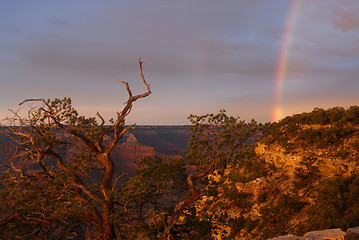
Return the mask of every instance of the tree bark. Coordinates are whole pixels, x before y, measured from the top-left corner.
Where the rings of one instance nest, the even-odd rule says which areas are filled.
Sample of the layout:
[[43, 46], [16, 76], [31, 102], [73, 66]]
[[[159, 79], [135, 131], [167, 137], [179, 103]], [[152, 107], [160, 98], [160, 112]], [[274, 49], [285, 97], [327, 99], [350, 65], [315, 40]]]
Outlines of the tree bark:
[[111, 240], [115, 238], [115, 233], [113, 225], [110, 221], [110, 218], [113, 207], [111, 203], [108, 203], [103, 206], [103, 221], [101, 239], [104, 240]]

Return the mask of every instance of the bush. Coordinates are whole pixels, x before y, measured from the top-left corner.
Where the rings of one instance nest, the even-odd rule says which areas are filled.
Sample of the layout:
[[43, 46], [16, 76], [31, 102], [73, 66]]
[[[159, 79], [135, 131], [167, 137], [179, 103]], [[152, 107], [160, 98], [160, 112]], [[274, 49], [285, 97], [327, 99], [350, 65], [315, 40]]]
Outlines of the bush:
[[308, 220], [304, 224], [304, 230], [307, 231], [334, 228], [340, 228], [345, 230], [351, 227], [359, 226], [359, 178], [356, 174], [348, 177], [338, 176], [330, 180], [323, 182], [316, 188], [315, 192], [316, 198], [314, 199], [314, 203], [307, 211]]

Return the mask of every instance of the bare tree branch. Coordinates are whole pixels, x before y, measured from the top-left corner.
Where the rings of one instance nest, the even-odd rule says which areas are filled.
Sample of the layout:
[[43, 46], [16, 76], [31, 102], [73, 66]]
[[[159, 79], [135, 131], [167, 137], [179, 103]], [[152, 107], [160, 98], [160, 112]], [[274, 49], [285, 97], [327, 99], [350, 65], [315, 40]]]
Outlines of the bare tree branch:
[[46, 103], [45, 99], [27, 99], [23, 101], [24, 102], [19, 103], [19, 107], [20, 106], [27, 102], [41, 101], [45, 103], [46, 105]]
[[102, 127], [104, 125], [105, 121], [103, 117], [101, 116], [99, 112], [96, 113], [96, 114], [101, 120], [102, 121], [100, 127]]

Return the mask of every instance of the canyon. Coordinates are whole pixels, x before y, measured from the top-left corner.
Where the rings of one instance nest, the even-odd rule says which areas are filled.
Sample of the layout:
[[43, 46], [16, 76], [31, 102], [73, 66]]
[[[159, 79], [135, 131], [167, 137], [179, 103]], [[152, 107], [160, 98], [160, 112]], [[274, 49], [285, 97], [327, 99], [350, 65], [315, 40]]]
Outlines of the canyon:
[[[136, 128], [129, 130], [120, 140], [112, 152], [112, 158], [115, 164], [115, 171], [119, 173], [124, 172], [128, 173], [132, 175], [136, 167], [135, 161], [146, 156], [157, 156], [163, 158], [174, 158], [176, 159], [184, 157], [184, 152], [187, 146], [190, 133], [189, 126], [136, 126]], [[0, 134], [0, 149], [5, 149], [13, 143], [7, 136]], [[5, 156], [4, 151], [0, 151], [0, 162], [4, 161]], [[2, 130], [6, 129], [4, 126]], [[31, 169], [31, 166], [27, 167]]]
[[184, 152], [187, 146], [190, 132], [188, 126], [139, 126], [134, 129], [131, 129], [119, 142], [112, 153], [112, 157], [115, 163], [117, 173], [118, 172], [126, 172], [132, 174], [136, 167], [135, 161], [146, 156], [157, 156], [163, 158], [172, 158], [176, 159], [184, 157]]

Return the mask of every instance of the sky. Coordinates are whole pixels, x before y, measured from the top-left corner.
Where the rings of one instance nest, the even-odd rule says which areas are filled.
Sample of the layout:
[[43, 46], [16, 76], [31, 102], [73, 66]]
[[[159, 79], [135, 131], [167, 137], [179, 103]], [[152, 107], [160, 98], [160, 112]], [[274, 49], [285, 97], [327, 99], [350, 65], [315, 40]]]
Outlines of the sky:
[[125, 123], [143, 125], [176, 125], [189, 124], [187, 117], [191, 114], [217, 113], [221, 109], [226, 109], [228, 115], [240, 117], [245, 120], [255, 119], [259, 122], [271, 122], [293, 114], [311, 111], [315, 108], [346, 107], [359, 104], [359, 13], [359, 0], [149, 0], [108, 0], [104, 1], [86, 0], [0, 0], [0, 119], [11, 115], [8, 109], [19, 110], [18, 103], [30, 98], [58, 98], [69, 97], [80, 114], [90, 117], [95, 115], [98, 110], [105, 119], [113, 118], [123, 108], [128, 96], [123, 84], [115, 81], [120, 80], [129, 82], [133, 94], [140, 94], [146, 91], [139, 74], [138, 57], [148, 62], [143, 64], [144, 75], [151, 87], [152, 95], [134, 102], [133, 110]]

